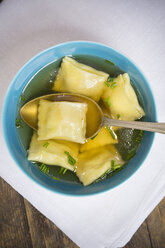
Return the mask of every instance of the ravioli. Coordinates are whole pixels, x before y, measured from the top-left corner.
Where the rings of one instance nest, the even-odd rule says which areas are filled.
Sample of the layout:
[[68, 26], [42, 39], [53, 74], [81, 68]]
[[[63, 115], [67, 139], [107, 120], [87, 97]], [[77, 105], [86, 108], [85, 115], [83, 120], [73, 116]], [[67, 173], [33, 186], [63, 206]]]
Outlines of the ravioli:
[[140, 105], [139, 104], [137, 97], [133, 88], [131, 85], [129, 76], [127, 73], [121, 74], [117, 77], [115, 78], [113, 82], [116, 83], [116, 86], [112, 88], [107, 86], [102, 96], [102, 98], [106, 106], [110, 111], [110, 112], [114, 119], [117, 119], [119, 115], [121, 120], [128, 120], [132, 121], [140, 118], [145, 115], [144, 111]]
[[69, 162], [67, 154], [64, 152], [69, 152], [70, 155], [77, 161], [79, 149], [79, 145], [75, 143], [66, 141], [59, 141], [51, 140], [39, 141], [37, 138], [37, 134], [35, 131], [34, 133], [31, 140], [28, 156], [28, 160], [35, 161], [43, 163], [50, 165], [56, 165], [61, 166], [68, 169], [72, 171], [74, 170], [76, 165], [71, 165]]
[[[80, 152], [83, 152], [97, 147], [104, 146], [110, 144], [114, 144], [118, 143], [118, 140], [116, 135], [112, 127], [111, 129], [113, 134], [112, 135], [110, 133], [106, 127], [103, 127], [95, 138], [94, 136], [94, 139], [88, 139], [86, 143], [82, 145], [80, 145]], [[112, 136], [113, 135], [113, 138]]]
[[69, 92], [73, 93], [82, 94], [92, 98], [96, 101], [100, 101], [99, 100], [103, 92], [104, 87], [105, 87], [104, 83], [107, 79], [109, 75], [105, 72], [99, 71], [89, 66], [83, 64], [76, 61], [72, 58], [68, 57], [64, 57], [53, 87], [54, 92], [55, 91], [62, 92]]
[[86, 134], [86, 121], [87, 105], [86, 103], [68, 102], [52, 102], [45, 100], [40, 100], [38, 111], [38, 140], [45, 140], [49, 139], [64, 140], [71, 141], [79, 143], [84, 143], [86, 140], [85, 136]]
[[84, 186], [86, 186], [90, 184], [100, 177], [108, 170], [111, 168], [111, 161], [113, 160], [116, 165], [118, 164], [123, 165], [124, 163], [115, 147], [113, 145], [110, 145], [106, 146], [100, 147], [81, 153], [78, 157], [76, 173], [80, 181], [82, 182]]

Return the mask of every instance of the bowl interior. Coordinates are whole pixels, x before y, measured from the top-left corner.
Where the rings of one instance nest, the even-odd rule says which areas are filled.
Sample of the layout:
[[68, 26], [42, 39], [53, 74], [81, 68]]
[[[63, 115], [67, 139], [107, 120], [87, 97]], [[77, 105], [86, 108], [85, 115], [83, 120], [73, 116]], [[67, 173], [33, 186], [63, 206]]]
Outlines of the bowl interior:
[[[127, 58], [113, 49], [100, 44], [89, 42], [83, 42], [69, 42], [48, 49], [42, 52], [33, 58], [27, 63], [21, 69], [13, 80], [8, 90], [3, 107], [3, 131], [8, 148], [15, 161], [22, 170], [31, 178], [43, 186], [56, 192], [74, 195], [87, 195], [102, 192], [110, 189], [118, 185], [127, 179], [138, 169], [145, 159], [151, 147], [154, 137], [154, 133], [146, 132], [145, 131], [143, 139], [136, 155], [127, 165], [124, 169], [119, 172], [112, 177], [94, 184], [85, 187], [75, 181], [57, 181], [40, 172], [39, 169], [26, 159], [27, 154], [19, 139], [17, 130], [15, 126], [15, 122], [17, 107], [21, 93], [31, 78], [40, 70], [47, 65], [56, 61], [67, 55], [88, 55], [97, 56], [112, 61], [123, 71], [128, 72], [134, 85], [139, 92], [143, 100], [143, 104], [146, 115], [145, 121], [156, 121], [156, 113], [154, 101], [150, 88], [145, 78], [139, 69]], [[29, 138], [30, 136], [30, 128], [29, 130]], [[30, 139], [26, 141], [29, 143]]]

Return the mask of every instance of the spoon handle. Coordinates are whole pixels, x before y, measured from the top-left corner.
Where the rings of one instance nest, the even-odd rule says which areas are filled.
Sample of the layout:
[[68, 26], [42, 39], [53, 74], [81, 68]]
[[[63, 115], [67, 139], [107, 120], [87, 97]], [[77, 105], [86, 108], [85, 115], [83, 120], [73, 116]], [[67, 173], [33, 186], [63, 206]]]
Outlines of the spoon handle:
[[165, 123], [160, 123], [148, 122], [132, 121], [126, 121], [111, 119], [105, 116], [104, 115], [103, 122], [103, 126], [115, 126], [129, 128], [137, 129], [142, 130], [153, 132], [156, 132], [165, 134]]

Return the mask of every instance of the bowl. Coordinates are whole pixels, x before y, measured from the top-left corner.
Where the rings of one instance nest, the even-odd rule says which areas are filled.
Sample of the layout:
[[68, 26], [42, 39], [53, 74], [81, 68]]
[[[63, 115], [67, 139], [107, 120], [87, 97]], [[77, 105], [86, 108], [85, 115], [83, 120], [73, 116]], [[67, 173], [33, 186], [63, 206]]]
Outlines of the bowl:
[[114, 188], [124, 182], [137, 171], [137, 170], [144, 162], [151, 148], [154, 137], [154, 133], [148, 132], [144, 132], [144, 136], [139, 149], [138, 150], [135, 157], [119, 172], [112, 177], [85, 187], [79, 183], [70, 181], [54, 180], [41, 172], [34, 164], [27, 160], [27, 153], [20, 139], [19, 138], [18, 131], [15, 125], [15, 121], [17, 113], [17, 106], [21, 93], [28, 83], [31, 78], [40, 70], [47, 65], [67, 55], [88, 55], [97, 56], [112, 61], [122, 70], [128, 73], [135, 84], [138, 92], [140, 92], [143, 102], [144, 109], [146, 114], [145, 121], [156, 121], [156, 110], [153, 96], [149, 84], [143, 74], [133, 62], [125, 56], [109, 47], [98, 43], [82, 41], [74, 41], [57, 45], [48, 49], [43, 51], [34, 57], [23, 66], [12, 81], [5, 98], [3, 108], [2, 119], [3, 133], [9, 151], [14, 160], [26, 175], [41, 186], [53, 191], [62, 194], [67, 194], [77, 196], [84, 196], [103, 192]]

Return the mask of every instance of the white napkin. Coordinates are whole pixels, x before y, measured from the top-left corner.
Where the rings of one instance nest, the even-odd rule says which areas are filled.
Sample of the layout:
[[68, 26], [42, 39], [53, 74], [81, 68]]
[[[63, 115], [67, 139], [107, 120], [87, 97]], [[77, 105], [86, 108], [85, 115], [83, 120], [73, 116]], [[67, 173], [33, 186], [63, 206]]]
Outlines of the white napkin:
[[[26, 1], [18, 0], [13, 1], [5, 0], [0, 5], [0, 106], [2, 109], [3, 98], [8, 87], [12, 79], [17, 72], [32, 56], [46, 48], [65, 41], [74, 40], [88, 40], [100, 42], [110, 46], [124, 53], [135, 61], [138, 66], [142, 68], [150, 83], [156, 102], [159, 121], [165, 121], [164, 98], [165, 87], [164, 76], [165, 54], [165, 25], [165, 2], [160, 0], [156, 1], [150, 1], [144, 0], [138, 1], [126, 0], [122, 1], [118, 0], [114, 1], [102, 0], [104, 1], [72, 0], [49, 0], [45, 1], [37, 0], [30, 0]], [[31, 180], [19, 169], [10, 156], [5, 145], [1, 130], [0, 137], [0, 144], [1, 148], [0, 159], [1, 168], [0, 175], [16, 190], [62, 230], [79, 246], [83, 248], [96, 248], [107, 247], [114, 248], [124, 246], [130, 239], [134, 233], [148, 215], [159, 202], [165, 194], [165, 161], [164, 156], [165, 136], [157, 134], [150, 152], [145, 162], [137, 172], [123, 184], [112, 190], [95, 196], [85, 197], [73, 197], [60, 195], [49, 191], [41, 187]]]

